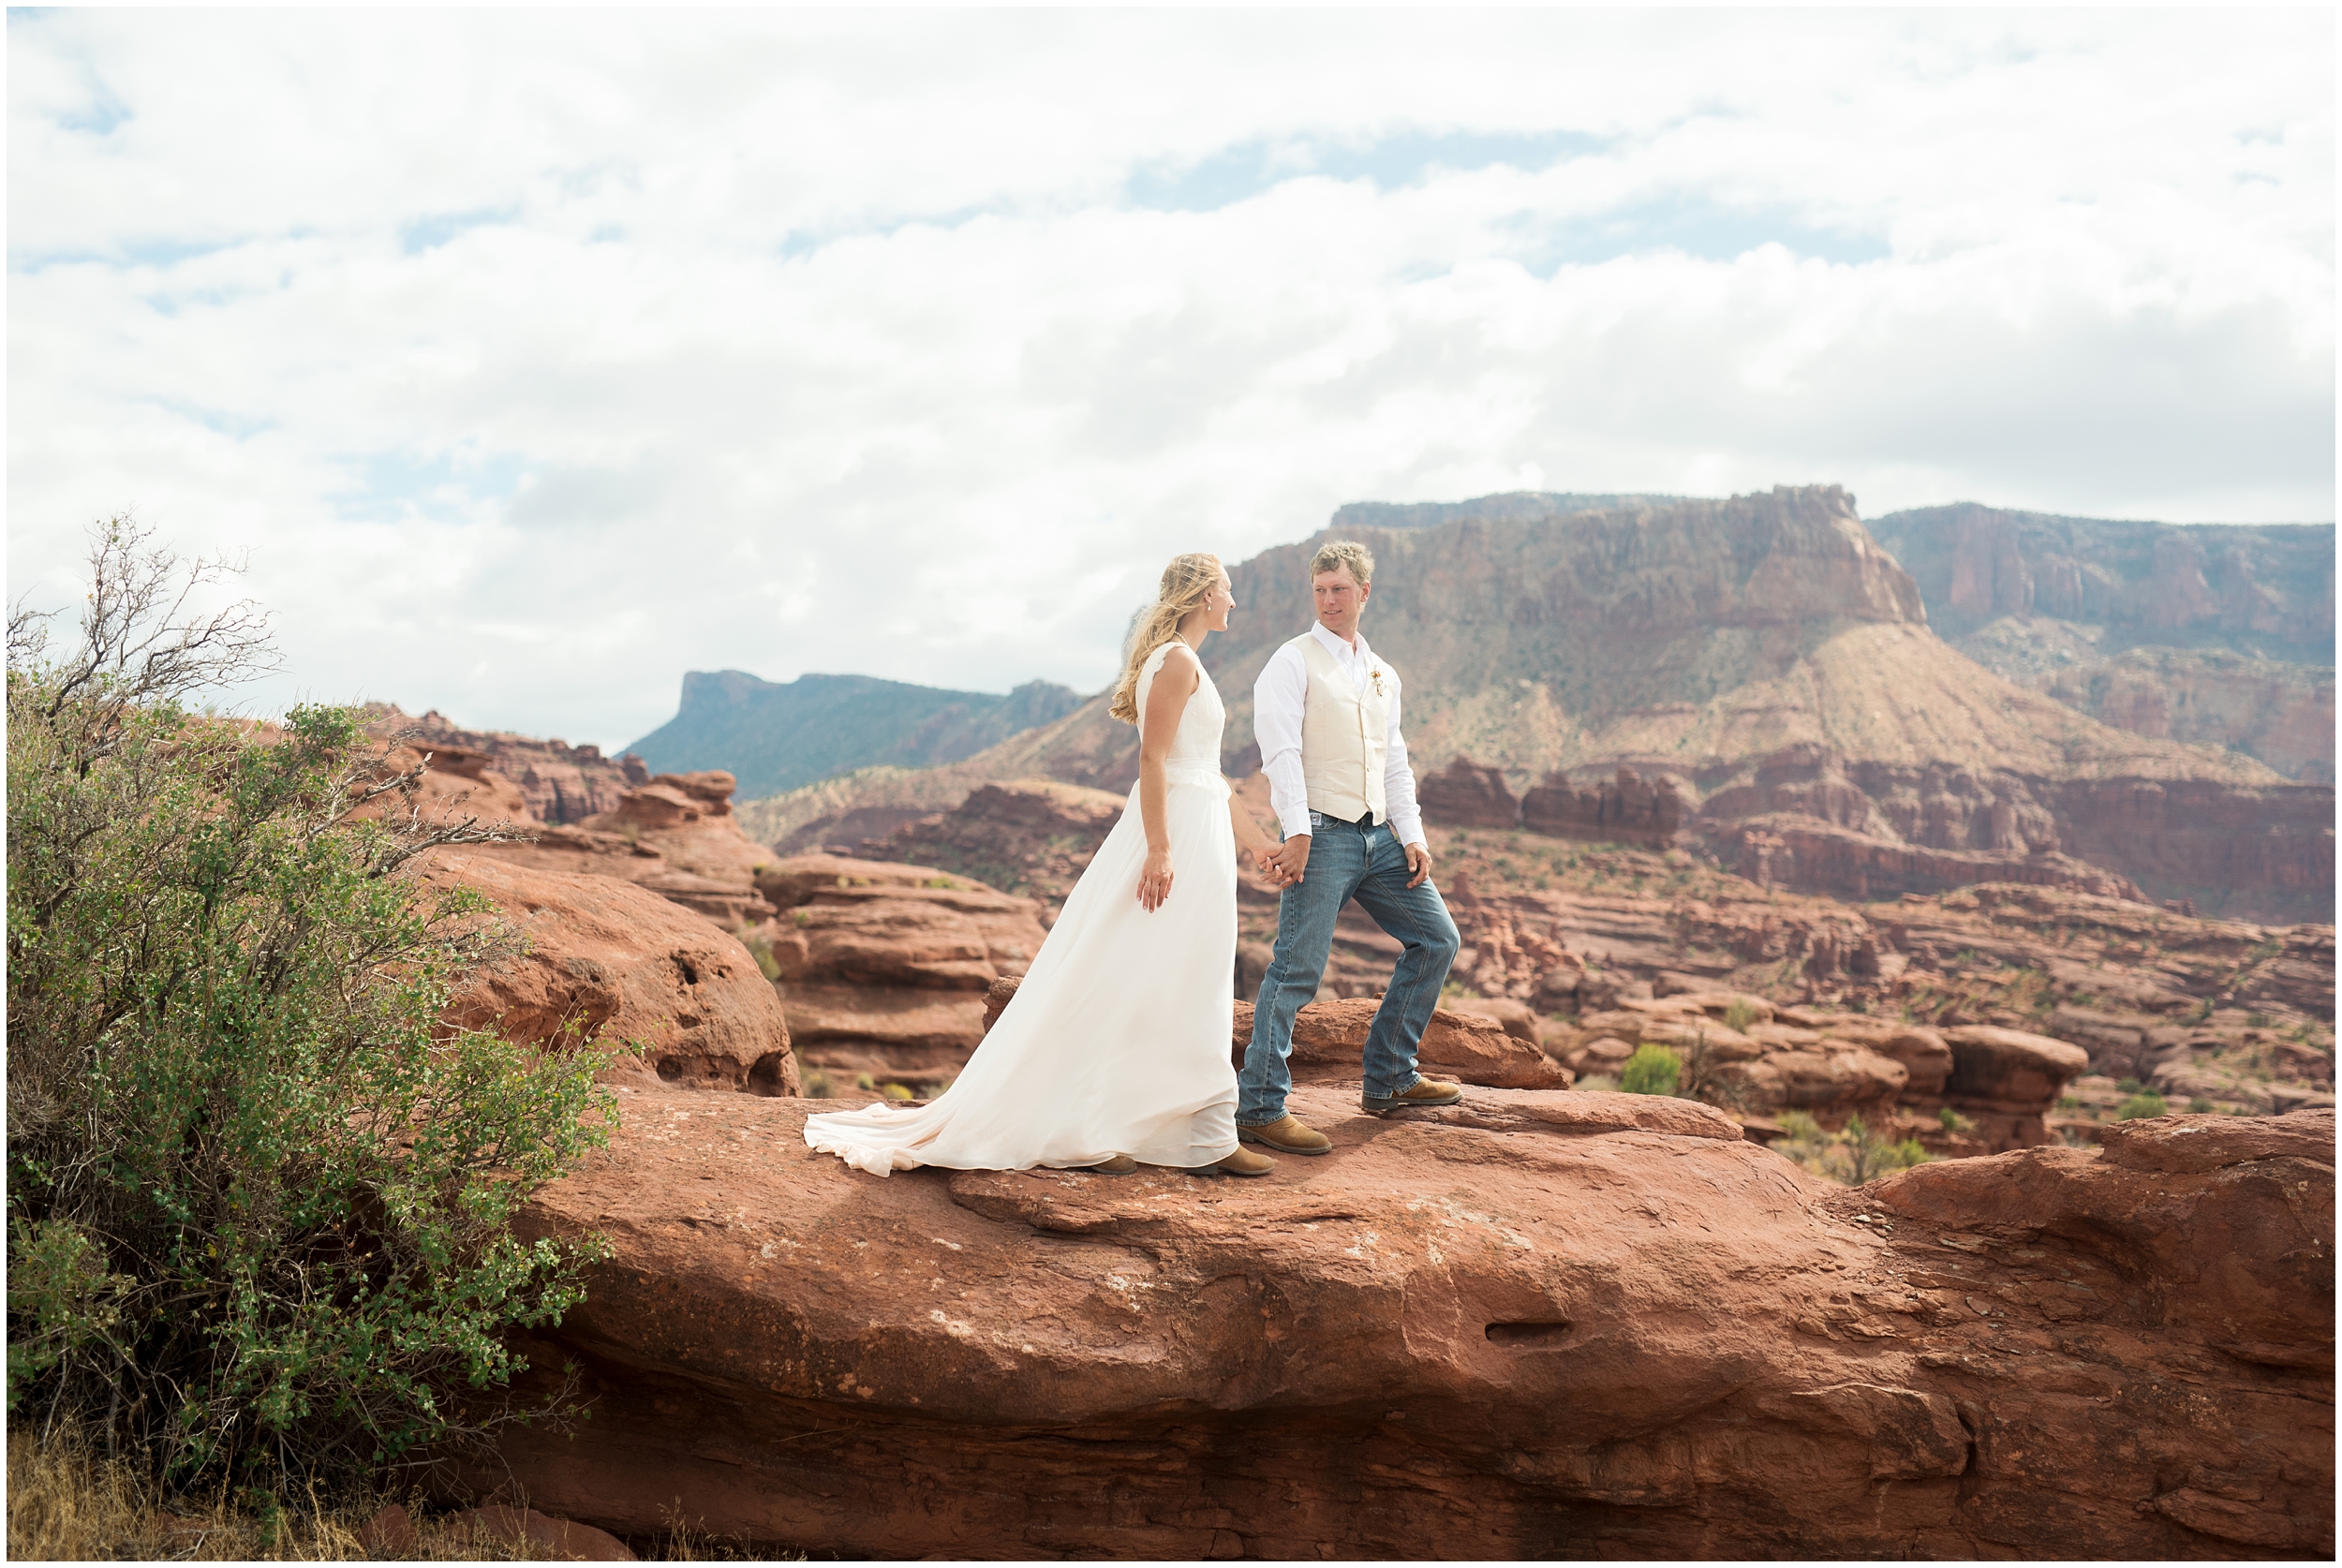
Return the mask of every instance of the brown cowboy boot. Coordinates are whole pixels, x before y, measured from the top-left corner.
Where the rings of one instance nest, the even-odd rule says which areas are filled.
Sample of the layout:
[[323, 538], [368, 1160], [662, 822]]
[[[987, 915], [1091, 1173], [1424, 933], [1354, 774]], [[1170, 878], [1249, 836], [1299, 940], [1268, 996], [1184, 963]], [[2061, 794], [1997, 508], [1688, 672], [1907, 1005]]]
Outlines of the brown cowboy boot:
[[1302, 1123], [1292, 1115], [1288, 1114], [1278, 1121], [1256, 1127], [1238, 1124], [1238, 1132], [1240, 1141], [1259, 1144], [1282, 1153], [1310, 1156], [1318, 1156], [1331, 1153], [1332, 1146], [1330, 1139]]
[[1271, 1174], [1275, 1168], [1275, 1161], [1238, 1146], [1230, 1156], [1193, 1173], [1197, 1175], [1211, 1176], [1222, 1175], [1243, 1177], [1261, 1177]]
[[1454, 1084], [1437, 1083], [1418, 1077], [1415, 1084], [1396, 1096], [1384, 1097], [1362, 1093], [1362, 1106], [1368, 1113], [1382, 1116], [1407, 1109], [1437, 1107], [1456, 1104], [1461, 1098], [1460, 1087]]

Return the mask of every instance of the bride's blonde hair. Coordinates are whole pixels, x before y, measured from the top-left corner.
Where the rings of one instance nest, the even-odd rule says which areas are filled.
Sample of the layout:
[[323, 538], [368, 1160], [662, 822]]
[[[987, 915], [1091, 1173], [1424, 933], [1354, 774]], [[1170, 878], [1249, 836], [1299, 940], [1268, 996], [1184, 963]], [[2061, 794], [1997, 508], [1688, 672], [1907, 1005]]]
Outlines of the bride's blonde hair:
[[1140, 615], [1128, 645], [1125, 666], [1109, 707], [1111, 717], [1136, 725], [1139, 721], [1135, 692], [1140, 673], [1154, 652], [1178, 636], [1178, 627], [1187, 614], [1204, 606], [1219, 581], [1223, 565], [1216, 555], [1199, 553], [1176, 555], [1164, 571], [1156, 601]]

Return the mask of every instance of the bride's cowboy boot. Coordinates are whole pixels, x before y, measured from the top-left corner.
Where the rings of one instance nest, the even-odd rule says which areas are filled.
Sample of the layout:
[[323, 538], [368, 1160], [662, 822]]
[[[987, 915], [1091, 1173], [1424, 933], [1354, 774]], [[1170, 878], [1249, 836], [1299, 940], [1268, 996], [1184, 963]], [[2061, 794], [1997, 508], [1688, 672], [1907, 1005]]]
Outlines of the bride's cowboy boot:
[[1092, 1174], [1121, 1176], [1132, 1174], [1137, 1171], [1139, 1163], [1127, 1154], [1117, 1154], [1109, 1159], [1083, 1168]]
[[1446, 1106], [1458, 1103], [1461, 1098], [1460, 1086], [1419, 1078], [1410, 1087], [1395, 1096], [1378, 1096], [1362, 1093], [1362, 1108], [1369, 1113], [1381, 1116], [1407, 1109]]
[[1240, 1141], [1263, 1145], [1281, 1153], [1310, 1156], [1327, 1155], [1332, 1151], [1331, 1140], [1288, 1114], [1278, 1121], [1256, 1127], [1238, 1124], [1238, 1132]]
[[1271, 1174], [1275, 1168], [1274, 1161], [1240, 1147], [1220, 1161], [1198, 1169], [1192, 1174], [1206, 1176], [1223, 1175], [1244, 1177], [1261, 1177]]

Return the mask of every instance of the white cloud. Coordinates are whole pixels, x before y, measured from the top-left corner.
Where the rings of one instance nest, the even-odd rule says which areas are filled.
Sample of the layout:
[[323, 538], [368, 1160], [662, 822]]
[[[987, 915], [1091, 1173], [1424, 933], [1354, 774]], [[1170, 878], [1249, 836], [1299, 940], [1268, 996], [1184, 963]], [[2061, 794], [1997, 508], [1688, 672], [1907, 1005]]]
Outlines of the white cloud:
[[1243, 555], [1312, 530], [1341, 500], [1447, 498], [1518, 486], [1714, 493], [1814, 480], [1846, 482], [1871, 512], [1964, 496], [2076, 512], [2240, 520], [2333, 516], [2332, 19], [2325, 13], [855, 13], [97, 12], [15, 13], [9, 48], [11, 591], [67, 599], [82, 521], [128, 505], [183, 546], [250, 544], [253, 590], [276, 609], [298, 690], [436, 704], [466, 720], [620, 744], [665, 718], [683, 669], [848, 670], [994, 690], [1033, 676], [1103, 685], [1131, 604], [1175, 549]]

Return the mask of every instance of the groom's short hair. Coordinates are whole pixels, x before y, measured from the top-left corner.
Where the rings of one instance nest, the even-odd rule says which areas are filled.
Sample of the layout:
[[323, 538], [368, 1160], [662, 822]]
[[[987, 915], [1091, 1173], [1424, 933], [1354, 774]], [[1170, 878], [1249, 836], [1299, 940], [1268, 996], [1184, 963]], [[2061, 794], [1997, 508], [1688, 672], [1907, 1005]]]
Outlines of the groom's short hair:
[[1370, 584], [1373, 569], [1373, 557], [1365, 545], [1353, 540], [1337, 540], [1327, 543], [1316, 552], [1311, 563], [1311, 576], [1347, 568], [1356, 582], [1362, 585]]

